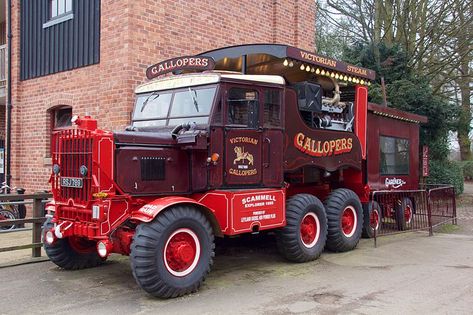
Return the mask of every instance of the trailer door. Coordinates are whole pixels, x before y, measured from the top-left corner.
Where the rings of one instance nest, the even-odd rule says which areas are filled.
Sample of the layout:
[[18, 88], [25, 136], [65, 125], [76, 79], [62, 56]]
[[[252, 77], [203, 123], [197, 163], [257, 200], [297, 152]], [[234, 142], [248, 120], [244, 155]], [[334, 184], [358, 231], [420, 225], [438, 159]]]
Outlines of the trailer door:
[[241, 86], [233, 86], [226, 91], [226, 111], [225, 144], [225, 164], [224, 181], [226, 185], [233, 186], [256, 186], [261, 185], [262, 177], [261, 167], [262, 159], [262, 129], [260, 125], [259, 110], [260, 96], [258, 90], [250, 87]]

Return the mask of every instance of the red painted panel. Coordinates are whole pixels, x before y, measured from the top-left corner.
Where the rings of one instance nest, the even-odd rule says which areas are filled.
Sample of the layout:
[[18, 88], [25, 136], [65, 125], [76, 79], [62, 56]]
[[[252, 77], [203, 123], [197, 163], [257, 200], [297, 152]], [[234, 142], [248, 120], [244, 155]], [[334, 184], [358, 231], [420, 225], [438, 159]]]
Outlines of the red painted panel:
[[354, 130], [361, 144], [362, 158], [366, 160], [366, 149], [367, 115], [367, 94], [368, 96], [367, 88], [363, 86], [357, 85], [355, 91], [356, 95], [355, 100], [355, 123]]
[[237, 193], [233, 195], [231, 200], [232, 206], [231, 210], [232, 226], [231, 234], [237, 234], [245, 232], [251, 232], [254, 226], [258, 226], [259, 230], [263, 230], [273, 228], [285, 226], [285, 194], [284, 190], [259, 190], [261, 191]]
[[[368, 113], [368, 133], [367, 168], [367, 183], [373, 190], [394, 189], [402, 190], [405, 189], [418, 189], [419, 185], [419, 125], [417, 124]], [[392, 175], [384, 176], [380, 174], [380, 136], [386, 136], [402, 138], [409, 140], [409, 153], [410, 157], [409, 162], [409, 175]]]

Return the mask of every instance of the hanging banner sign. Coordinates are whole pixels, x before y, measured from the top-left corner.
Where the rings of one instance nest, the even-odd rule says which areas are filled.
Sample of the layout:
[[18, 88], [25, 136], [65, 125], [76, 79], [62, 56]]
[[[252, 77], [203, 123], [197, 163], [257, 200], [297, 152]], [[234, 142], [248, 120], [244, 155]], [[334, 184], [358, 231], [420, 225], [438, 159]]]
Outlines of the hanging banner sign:
[[213, 70], [215, 66], [215, 62], [212, 58], [208, 57], [198, 56], [185, 56], [166, 60], [149, 67], [146, 71], [146, 75], [148, 79], [152, 79], [164, 74], [175, 71], [184, 70], [198, 70], [202, 71], [207, 70]]
[[425, 177], [429, 176], [429, 147], [427, 146], [423, 146], [422, 149], [422, 168], [423, 176]]

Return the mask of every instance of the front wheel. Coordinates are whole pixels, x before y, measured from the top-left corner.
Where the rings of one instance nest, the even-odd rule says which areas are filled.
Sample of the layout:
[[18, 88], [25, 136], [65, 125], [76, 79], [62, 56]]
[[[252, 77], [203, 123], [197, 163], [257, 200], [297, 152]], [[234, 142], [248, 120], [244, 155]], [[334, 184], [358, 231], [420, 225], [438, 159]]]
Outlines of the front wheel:
[[214, 250], [214, 238], [211, 225], [203, 214], [194, 208], [187, 206], [176, 206], [161, 213], [151, 222], [138, 225], [131, 248], [131, 268], [136, 281], [144, 290], [154, 296], [164, 298], [178, 297], [198, 290], [208, 273], [213, 262]]
[[292, 197], [287, 201], [286, 214], [287, 225], [277, 233], [277, 243], [279, 251], [286, 259], [296, 262], [305, 262], [317, 259], [323, 251], [326, 242], [327, 228], [327, 221], [323, 204], [318, 198], [308, 194], [299, 194]]
[[[52, 244], [48, 244], [44, 241], [44, 248], [47, 255], [53, 263], [62, 268], [68, 270], [75, 270], [94, 267], [103, 263], [106, 259], [99, 256], [96, 250], [96, 242], [76, 237], [69, 237], [62, 239], [58, 239]], [[53, 227], [52, 223], [46, 220], [43, 230], [43, 238], [45, 233]]]

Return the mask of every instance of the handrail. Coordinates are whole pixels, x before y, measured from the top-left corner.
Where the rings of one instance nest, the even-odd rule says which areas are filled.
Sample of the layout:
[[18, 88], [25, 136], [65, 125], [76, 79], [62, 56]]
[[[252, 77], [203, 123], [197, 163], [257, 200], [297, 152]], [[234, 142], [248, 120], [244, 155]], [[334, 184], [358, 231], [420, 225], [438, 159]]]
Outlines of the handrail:
[[[5, 220], [0, 221], [0, 227], [15, 224], [33, 223], [32, 234], [32, 240], [30, 244], [13, 246], [0, 248], [0, 252], [32, 248], [32, 257], [40, 257], [42, 244], [41, 241], [41, 236], [42, 224], [46, 219], [44, 211], [44, 201], [53, 197], [50, 193], [39, 192], [41, 193], [27, 194], [0, 194], [0, 201], [3, 205], [7, 204], [6, 201], [10, 201], [10, 204], [18, 205], [19, 203], [28, 204], [32, 204], [32, 216], [28, 218]], [[9, 232], [15, 231], [13, 230]]]
[[7, 46], [5, 45], [0, 45], [0, 87], [2, 87], [6, 85], [6, 73], [7, 75], [6, 68], [6, 63], [7, 59], [6, 50]]

